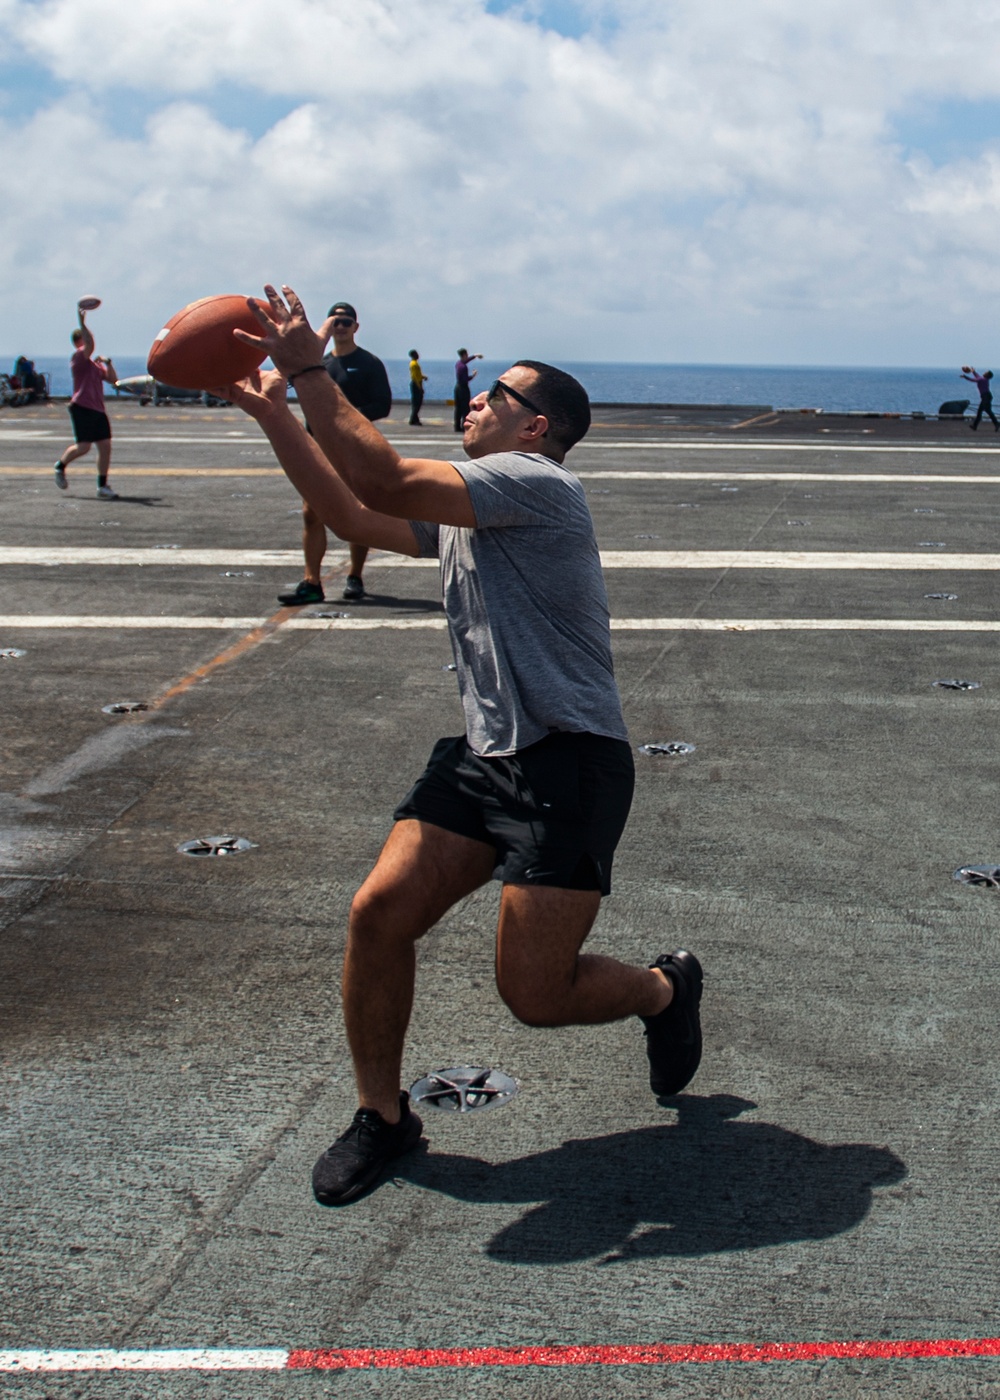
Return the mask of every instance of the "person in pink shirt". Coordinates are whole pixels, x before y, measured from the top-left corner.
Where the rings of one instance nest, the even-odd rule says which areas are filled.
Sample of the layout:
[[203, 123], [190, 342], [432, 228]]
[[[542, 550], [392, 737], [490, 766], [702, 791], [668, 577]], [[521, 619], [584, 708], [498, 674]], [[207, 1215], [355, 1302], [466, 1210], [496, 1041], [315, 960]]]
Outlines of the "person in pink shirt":
[[111, 429], [104, 402], [104, 382], [116, 382], [117, 375], [111, 360], [94, 356], [95, 340], [85, 321], [85, 310], [78, 308], [79, 326], [71, 333], [75, 350], [71, 360], [73, 391], [69, 407], [75, 440], [55, 462], [55, 481], [60, 490], [67, 490], [66, 467], [73, 461], [89, 452], [91, 445], [96, 443], [98, 455], [97, 497], [108, 500], [118, 499], [117, 494], [107, 483], [111, 452]]

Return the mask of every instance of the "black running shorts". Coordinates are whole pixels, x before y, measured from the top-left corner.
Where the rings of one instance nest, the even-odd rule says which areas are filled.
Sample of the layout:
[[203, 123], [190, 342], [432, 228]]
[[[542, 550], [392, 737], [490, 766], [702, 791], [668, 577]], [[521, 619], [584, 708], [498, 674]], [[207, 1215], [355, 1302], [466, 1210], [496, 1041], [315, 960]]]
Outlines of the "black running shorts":
[[442, 739], [435, 745], [426, 769], [394, 814], [395, 820], [418, 820], [493, 846], [498, 858], [492, 877], [507, 883], [610, 892], [612, 860], [629, 813], [634, 785], [634, 766], [630, 746], [623, 740], [587, 733], [556, 732], [509, 757], [477, 757], [463, 736]]
[[109, 419], [106, 413], [71, 403], [69, 409], [76, 442], [96, 443], [111, 439], [111, 428]]

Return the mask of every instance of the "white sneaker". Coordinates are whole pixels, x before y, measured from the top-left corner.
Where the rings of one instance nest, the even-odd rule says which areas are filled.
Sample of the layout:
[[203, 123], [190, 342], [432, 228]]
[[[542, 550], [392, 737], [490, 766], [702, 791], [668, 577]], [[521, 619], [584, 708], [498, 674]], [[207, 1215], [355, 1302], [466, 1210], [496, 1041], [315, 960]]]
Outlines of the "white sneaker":
[[97, 498], [104, 500], [115, 500], [119, 499], [118, 493], [114, 491], [111, 487], [107, 485], [97, 487]]

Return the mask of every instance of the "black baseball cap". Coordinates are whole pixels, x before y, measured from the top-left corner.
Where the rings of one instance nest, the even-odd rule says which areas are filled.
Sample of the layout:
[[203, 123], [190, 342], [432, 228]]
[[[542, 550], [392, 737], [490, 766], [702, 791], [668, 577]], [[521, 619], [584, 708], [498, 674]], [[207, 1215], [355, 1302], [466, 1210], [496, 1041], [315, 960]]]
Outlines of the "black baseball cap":
[[355, 323], [358, 321], [357, 314], [353, 306], [345, 301], [340, 301], [333, 304], [328, 312], [328, 316], [332, 316], [338, 313], [343, 313], [349, 315]]

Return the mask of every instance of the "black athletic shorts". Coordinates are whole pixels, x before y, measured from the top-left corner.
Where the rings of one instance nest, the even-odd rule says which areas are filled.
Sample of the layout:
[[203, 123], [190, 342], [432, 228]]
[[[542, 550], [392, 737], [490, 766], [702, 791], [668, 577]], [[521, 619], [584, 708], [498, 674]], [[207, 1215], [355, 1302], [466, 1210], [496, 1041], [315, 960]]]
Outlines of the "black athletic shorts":
[[493, 846], [498, 856], [492, 878], [519, 885], [539, 885], [610, 893], [612, 860], [628, 816], [634, 785], [634, 763], [627, 741], [586, 733], [557, 732], [508, 757], [477, 757], [463, 736], [439, 740], [425, 770], [393, 815], [395, 820], [415, 819]]
[[76, 442], [97, 443], [111, 438], [111, 426], [106, 413], [71, 403], [69, 409]]

